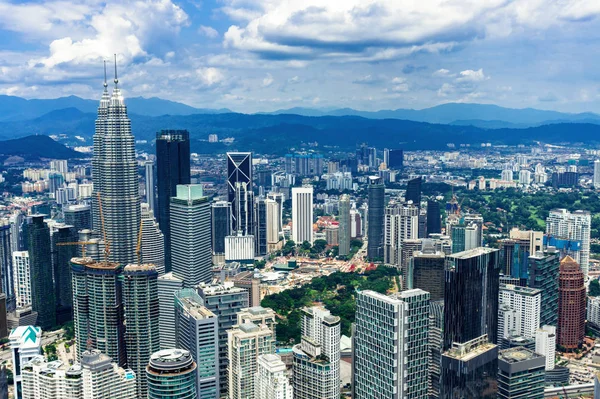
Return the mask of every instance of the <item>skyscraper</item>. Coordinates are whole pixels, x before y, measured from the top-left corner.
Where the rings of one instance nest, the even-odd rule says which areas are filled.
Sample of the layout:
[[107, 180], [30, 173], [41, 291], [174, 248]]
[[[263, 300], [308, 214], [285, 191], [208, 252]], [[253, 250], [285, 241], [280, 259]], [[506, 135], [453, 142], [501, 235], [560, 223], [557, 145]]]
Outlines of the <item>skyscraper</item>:
[[418, 177], [413, 179], [412, 179], [407, 182], [407, 187], [405, 196], [406, 202], [411, 201], [415, 206], [420, 207], [421, 197], [422, 177]]
[[351, 234], [350, 215], [350, 199], [348, 195], [345, 194], [340, 197], [338, 210], [339, 230], [339, 240], [338, 255], [343, 256], [348, 256], [350, 249]]
[[23, 308], [31, 306], [31, 286], [29, 251], [17, 251], [12, 253], [14, 286], [16, 299], [16, 308]]
[[92, 224], [91, 209], [89, 205], [78, 204], [76, 205], [70, 205], [63, 208], [63, 212], [66, 225], [70, 225], [74, 227], [75, 231], [78, 232], [85, 229], [92, 229]]
[[294, 398], [299, 399], [339, 399], [340, 392], [340, 317], [332, 316], [329, 310], [316, 306], [309, 308], [304, 308], [302, 318], [302, 342], [293, 347], [293, 378]]
[[313, 187], [292, 187], [292, 238], [295, 243], [300, 244], [306, 241], [312, 244], [313, 240]]
[[523, 347], [517, 347], [508, 349], [499, 352], [498, 361], [498, 399], [527, 398], [544, 398], [545, 357]]
[[356, 321], [353, 340], [353, 386], [355, 399], [374, 399], [385, 398], [394, 399], [407, 398], [424, 399], [428, 398], [429, 372], [429, 344], [428, 340], [429, 320], [429, 294], [421, 289], [403, 291], [398, 294], [388, 296], [367, 290], [358, 293], [357, 302]]
[[226, 201], [216, 201], [211, 204], [212, 246], [213, 255], [225, 255], [225, 237], [230, 235], [231, 229], [231, 205]]
[[176, 347], [175, 314], [175, 309], [174, 305], [175, 299], [175, 293], [183, 288], [183, 281], [173, 276], [172, 272], [163, 275], [158, 278], [159, 318], [159, 325], [160, 345], [161, 349], [170, 349]]
[[175, 293], [175, 305], [176, 347], [185, 349], [189, 351], [197, 365], [197, 399], [214, 399], [219, 398], [219, 358], [218, 335], [218, 323], [217, 316], [205, 307], [195, 289], [184, 289]]
[[33, 358], [41, 354], [42, 342], [42, 331], [39, 327], [31, 326], [19, 326], [11, 331], [9, 338], [11, 353], [12, 351], [12, 359], [14, 382], [14, 399], [24, 399], [22, 395], [22, 371], [26, 363]]
[[268, 252], [274, 251], [278, 248], [282, 230], [283, 229], [282, 222], [282, 214], [283, 196], [278, 193], [269, 193], [266, 201], [267, 217], [267, 247]]
[[14, 310], [16, 306], [16, 302], [12, 261], [11, 230], [11, 223], [6, 219], [4, 220], [0, 220], [0, 266], [1, 288], [2, 293], [6, 294], [7, 309], [10, 311]]
[[51, 237], [53, 250], [54, 276], [56, 302], [57, 306], [56, 313], [56, 317], [60, 324], [67, 322], [72, 320], [72, 296], [71, 259], [77, 255], [77, 247], [72, 245], [59, 246], [58, 243], [74, 242], [78, 240], [77, 232], [73, 226], [63, 225], [56, 227]]
[[388, 169], [394, 169], [399, 170], [403, 168], [403, 150], [399, 149], [390, 149], [389, 152], [389, 160], [387, 164]]
[[156, 133], [156, 158], [157, 204], [158, 211], [154, 210], [158, 220], [159, 226], [164, 235], [165, 245], [165, 260], [166, 272], [171, 271], [171, 245], [170, 222], [170, 205], [171, 197], [176, 196], [176, 186], [182, 184], [190, 184], [190, 144], [189, 133], [185, 130], [164, 130]]
[[126, 329], [125, 337], [128, 367], [134, 371], [136, 376], [136, 387], [137, 397], [144, 398], [148, 396], [148, 391], [145, 370], [151, 355], [160, 349], [159, 334], [159, 323], [158, 290], [157, 284], [158, 272], [153, 264], [131, 264], [124, 267], [123, 278], [123, 299], [125, 311]]
[[593, 180], [593, 187], [596, 189], [600, 189], [600, 160], [596, 160], [594, 161]]
[[150, 361], [146, 369], [146, 375], [148, 383], [148, 399], [197, 399], [196, 380], [197, 367], [189, 351], [178, 349], [166, 349], [152, 354]]
[[572, 213], [565, 209], [555, 209], [550, 211], [548, 218], [546, 220], [546, 232], [548, 236], [548, 240], [547, 245], [552, 245], [557, 247], [562, 253], [570, 255], [580, 266], [583, 273], [587, 276], [589, 265], [590, 243], [591, 216], [590, 212], [578, 210]]
[[165, 274], [165, 258], [164, 237], [155, 218], [151, 207], [145, 203], [141, 203], [141, 262], [147, 264], [153, 264], [159, 276]]
[[154, 167], [155, 166], [153, 161], [146, 161], [144, 165], [145, 169], [145, 194], [146, 202], [149, 206], [154, 215], [156, 207], [155, 203], [156, 201], [156, 183]]
[[418, 238], [418, 227], [419, 209], [414, 204], [404, 204], [394, 203], [388, 205], [385, 209], [384, 257], [384, 263], [402, 267], [402, 242], [405, 240]]
[[266, 199], [264, 196], [260, 196], [255, 198], [254, 207], [254, 232], [253, 232], [255, 239], [255, 256], [263, 256], [267, 254], [267, 218]]
[[131, 124], [127, 114], [127, 109], [119, 88], [115, 64], [115, 72], [114, 87], [111, 97], [108, 93], [106, 80], [104, 84], [104, 90], [100, 103], [93, 142], [94, 151], [92, 162], [92, 172], [94, 193], [92, 199], [93, 227], [100, 236], [105, 234], [110, 244], [110, 260], [126, 264], [135, 262], [137, 238], [140, 224], [140, 202], [137, 163], [135, 156], [134, 137], [131, 132]]
[[543, 325], [536, 331], [535, 342], [535, 352], [545, 356], [546, 362], [545, 368], [547, 371], [555, 369], [556, 338], [556, 326]]
[[235, 232], [241, 231], [242, 235], [251, 234], [253, 222], [252, 215], [253, 180], [252, 159], [252, 153], [248, 152], [229, 152], [227, 155], [227, 171], [228, 201], [232, 207], [232, 231]]
[[514, 322], [508, 321], [500, 317], [498, 323], [499, 332], [498, 333], [498, 339], [499, 345], [501, 339], [513, 336], [518, 336], [528, 338], [534, 338], [537, 330], [540, 324], [541, 290], [533, 288], [510, 285], [500, 285], [499, 298], [499, 305], [507, 307], [513, 311], [516, 319]]
[[177, 196], [172, 198], [170, 208], [172, 269], [174, 276], [182, 280], [185, 287], [192, 287], [202, 282], [209, 283], [212, 279], [212, 258], [210, 228], [210, 203], [208, 197], [204, 196], [202, 185], [177, 185]]
[[557, 345], [565, 351], [575, 351], [582, 345], [585, 332], [586, 306], [586, 298], [585, 277], [578, 263], [568, 255], [560, 262], [559, 281], [559, 291]]
[[204, 305], [218, 317], [219, 329], [219, 374], [220, 394], [225, 395], [228, 391], [228, 375], [227, 371], [228, 363], [228, 332], [233, 326], [237, 324], [237, 313], [243, 308], [247, 308], [249, 298], [247, 290], [236, 287], [230, 282], [226, 282], [222, 285], [214, 284], [200, 284], [198, 288], [198, 292], [204, 303]]
[[122, 289], [123, 279], [122, 281], [123, 265], [116, 263], [95, 262], [90, 258], [73, 258], [71, 264], [72, 269], [74, 326], [77, 349], [77, 359], [82, 359], [82, 354], [89, 346], [100, 351], [116, 361], [119, 365], [123, 366], [127, 363], [124, 331], [124, 313]]
[[385, 189], [382, 178], [376, 176], [370, 176], [368, 186], [368, 221], [367, 234], [368, 238], [367, 257], [372, 260], [383, 258], [384, 236], [384, 213]]
[[274, 354], [266, 354], [258, 357], [257, 364], [257, 371], [255, 377], [255, 384], [254, 398], [269, 399], [293, 399], [293, 389], [286, 375], [286, 367], [280, 357]]
[[427, 238], [431, 234], [436, 234], [441, 233], [441, 220], [440, 205], [438, 201], [434, 200], [427, 200], [427, 226], [426, 230]]
[[559, 266], [560, 263], [559, 254], [554, 248], [550, 247], [544, 252], [538, 252], [529, 256], [529, 277], [528, 286], [534, 288], [541, 289], [540, 325], [558, 326], [558, 316]]
[[228, 357], [229, 361], [228, 372], [228, 385], [229, 389], [228, 396], [229, 399], [244, 399], [254, 397], [255, 389], [254, 385], [257, 368], [258, 357], [262, 355], [275, 354], [275, 338], [273, 332], [266, 326], [257, 326], [251, 322], [247, 322], [228, 331]]
[[445, 253], [437, 251], [430, 240], [424, 240], [421, 251], [417, 251], [413, 253], [412, 261], [410, 261], [409, 274], [409, 281], [408, 288], [421, 289], [429, 293], [431, 301], [436, 301], [443, 300], [444, 296], [445, 262]]
[[32, 309], [38, 313], [37, 325], [44, 329], [50, 329], [56, 325], [56, 304], [55, 289], [53, 281], [53, 273], [51, 259], [48, 258], [51, 252], [50, 229], [44, 221], [44, 215], [33, 215], [31, 223], [28, 226], [28, 241], [30, 265], [31, 288], [32, 302]]

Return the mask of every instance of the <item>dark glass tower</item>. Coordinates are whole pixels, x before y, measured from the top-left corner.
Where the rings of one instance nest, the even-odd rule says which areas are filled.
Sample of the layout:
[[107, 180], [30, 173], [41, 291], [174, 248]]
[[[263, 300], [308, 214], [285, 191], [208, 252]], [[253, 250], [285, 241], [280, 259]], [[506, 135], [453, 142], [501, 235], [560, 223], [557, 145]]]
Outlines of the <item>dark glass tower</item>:
[[91, 216], [91, 209], [89, 205], [72, 205], [63, 208], [65, 223], [66, 224], [74, 227], [76, 232], [85, 229], [92, 229]]
[[540, 324], [542, 326], [546, 325], [557, 326], [558, 320], [558, 302], [560, 253], [553, 248], [549, 248], [546, 252], [539, 252], [529, 257], [529, 276], [528, 287], [541, 289]]
[[499, 250], [490, 248], [480, 247], [474, 249], [449, 255], [446, 259], [444, 304], [444, 349], [450, 349], [453, 343], [465, 343], [487, 334], [490, 343], [496, 343], [498, 306], [499, 280]]
[[225, 254], [225, 237], [229, 235], [231, 230], [231, 205], [226, 201], [218, 201], [212, 203], [211, 208], [212, 251], [214, 255], [219, 254]]
[[16, 300], [14, 291], [12, 259], [11, 236], [11, 227], [10, 223], [5, 225], [0, 225], [0, 265], [1, 287], [1, 292], [6, 294], [6, 305], [8, 310], [11, 311], [15, 309], [16, 305]]
[[227, 154], [227, 174], [228, 200], [231, 204], [232, 208], [232, 232], [243, 235], [252, 234], [253, 219], [252, 215], [253, 193], [252, 164], [252, 154], [249, 152], [231, 152]]
[[176, 196], [177, 185], [182, 184], [190, 184], [190, 145], [189, 132], [185, 130], [164, 130], [157, 133], [156, 138], [156, 168], [157, 190], [157, 204], [158, 212], [154, 211], [160, 228], [163, 233], [165, 242], [165, 267], [168, 274], [172, 269], [171, 252], [170, 213], [170, 198]]
[[77, 255], [77, 246], [58, 246], [57, 243], [74, 242], [78, 241], [78, 236], [77, 232], [73, 226], [64, 225], [60, 227], [53, 233], [52, 238], [53, 255], [55, 292], [57, 305], [56, 316], [60, 325], [72, 319], [72, 296], [71, 259]]
[[56, 305], [55, 290], [53, 282], [53, 274], [51, 258], [51, 250], [50, 229], [44, 221], [44, 215], [33, 215], [28, 229], [28, 243], [30, 262], [31, 294], [32, 298], [32, 310], [38, 312], [38, 318], [36, 324], [44, 330], [54, 327], [56, 324]]
[[409, 180], [407, 184], [407, 188], [405, 197], [406, 201], [412, 201], [414, 205], [419, 206], [421, 201], [421, 193], [422, 179], [423, 178], [419, 177], [414, 179]]
[[410, 273], [412, 284], [409, 288], [418, 288], [430, 293], [431, 301], [444, 300], [444, 280], [445, 254], [436, 250], [431, 241], [423, 244], [423, 250], [414, 252], [411, 262]]
[[384, 235], [385, 187], [381, 178], [377, 176], [370, 176], [368, 186], [368, 233], [368, 240], [367, 255], [369, 259], [373, 260], [383, 258]]
[[262, 256], [267, 254], [267, 221], [266, 202], [264, 197], [258, 197], [255, 201], [254, 207], [255, 225], [255, 229], [254, 233], [255, 239], [255, 252], [257, 256]]
[[437, 234], [441, 233], [441, 218], [440, 205], [438, 201], [432, 200], [427, 200], [427, 223], [426, 232], [428, 237], [431, 234]]
[[403, 167], [403, 150], [399, 149], [390, 149], [389, 152], [389, 165], [387, 165], [388, 169], [402, 169]]

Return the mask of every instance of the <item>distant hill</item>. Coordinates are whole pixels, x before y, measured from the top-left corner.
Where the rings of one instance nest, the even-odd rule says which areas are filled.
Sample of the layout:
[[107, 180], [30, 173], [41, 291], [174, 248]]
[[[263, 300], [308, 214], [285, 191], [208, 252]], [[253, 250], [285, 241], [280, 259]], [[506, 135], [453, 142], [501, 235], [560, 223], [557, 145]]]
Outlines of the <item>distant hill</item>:
[[21, 156], [27, 160], [43, 158], [58, 159], [71, 159], [84, 157], [85, 155], [69, 148], [55, 141], [50, 137], [43, 135], [34, 135], [5, 141], [0, 141], [0, 155], [7, 156]]
[[[79, 97], [73, 96], [51, 99], [36, 99], [28, 100], [18, 97], [12, 96], [0, 95], [0, 121], [24, 121], [40, 117], [50, 112], [70, 108], [74, 108], [84, 113], [89, 113], [96, 112], [99, 104], [98, 100], [83, 99]], [[173, 115], [182, 115], [232, 112], [227, 109], [202, 109], [196, 108], [180, 103], [154, 97], [152, 98], [135, 97], [126, 99], [126, 103], [130, 114], [136, 114], [148, 116]]]

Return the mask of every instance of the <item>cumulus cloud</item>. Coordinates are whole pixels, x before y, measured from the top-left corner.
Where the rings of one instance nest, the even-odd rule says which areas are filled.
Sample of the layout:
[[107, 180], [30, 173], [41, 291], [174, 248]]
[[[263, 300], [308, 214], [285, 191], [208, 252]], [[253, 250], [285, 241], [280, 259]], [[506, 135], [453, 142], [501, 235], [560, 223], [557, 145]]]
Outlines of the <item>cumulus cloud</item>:
[[222, 71], [216, 68], [212, 67], [205, 67], [201, 68], [198, 68], [196, 71], [197, 76], [200, 78], [201, 82], [208, 86], [212, 86], [222, 82], [225, 78], [225, 77]]
[[480, 70], [467, 70], [461, 71], [459, 75], [461, 75], [455, 80], [458, 82], [480, 82], [488, 79], [490, 78], [484, 75], [483, 69], [478, 69]]
[[267, 87], [271, 86], [271, 85], [274, 81], [273, 77], [269, 72], [266, 77], [263, 79], [262, 84], [263, 87]]
[[219, 34], [217, 30], [209, 26], [200, 25], [198, 32], [205, 36], [209, 38], [215, 38], [219, 36]]

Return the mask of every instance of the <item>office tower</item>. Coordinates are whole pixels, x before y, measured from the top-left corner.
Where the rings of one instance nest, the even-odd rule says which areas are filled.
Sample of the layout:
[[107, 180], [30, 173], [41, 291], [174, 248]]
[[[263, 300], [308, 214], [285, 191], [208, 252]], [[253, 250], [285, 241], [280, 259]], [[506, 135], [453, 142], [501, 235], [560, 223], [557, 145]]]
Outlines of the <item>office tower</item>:
[[266, 326], [258, 326], [249, 322], [244, 324], [239, 325], [228, 331], [228, 357], [229, 361], [228, 374], [229, 399], [245, 399], [254, 397], [254, 380], [257, 369], [257, 362], [260, 355], [275, 354], [275, 338], [273, 332]]
[[74, 227], [76, 232], [86, 229], [91, 229], [92, 225], [91, 209], [89, 205], [78, 204], [76, 205], [70, 205], [63, 208], [63, 212], [66, 225], [70, 225]]
[[528, 349], [517, 347], [500, 351], [498, 357], [498, 399], [528, 398], [544, 398], [545, 363], [545, 357]]
[[587, 298], [587, 323], [586, 327], [590, 330], [595, 334], [600, 330], [600, 297], [591, 297], [591, 296]]
[[171, 257], [170, 208], [171, 198], [175, 196], [177, 191], [176, 186], [182, 184], [190, 184], [190, 144], [189, 133], [184, 130], [164, 130], [156, 133], [156, 170], [157, 192], [157, 203], [158, 213], [155, 212], [160, 228], [164, 235], [165, 243], [165, 258], [166, 272], [171, 271]]
[[144, 163], [145, 171], [145, 196], [146, 202], [149, 206], [154, 216], [154, 212], [156, 208], [155, 201], [156, 203], [156, 189], [155, 184], [154, 161], [147, 161]]
[[402, 285], [403, 289], [409, 286], [411, 277], [410, 272], [410, 263], [413, 257], [415, 252], [421, 250], [422, 246], [422, 239], [405, 239], [401, 241], [400, 250], [400, 264], [399, 266], [402, 273]]
[[467, 214], [463, 216], [464, 223], [468, 226], [475, 226], [477, 227], [474, 240], [475, 240], [475, 245], [479, 247], [480, 246], [484, 246], [483, 233], [484, 221], [482, 216], [478, 214]]
[[545, 357], [545, 369], [548, 371], [553, 370], [555, 367], [556, 336], [556, 327], [552, 326], [544, 325], [539, 328], [536, 332], [535, 341], [535, 352], [540, 354]]
[[529, 277], [529, 256], [543, 250], [543, 232], [533, 231], [522, 231], [517, 228], [513, 228], [510, 232], [510, 238], [501, 240], [500, 243], [503, 262], [503, 273], [507, 276], [511, 276], [520, 279], [519, 285], [525, 286]]
[[124, 311], [122, 299], [123, 265], [116, 263], [95, 262], [90, 258], [75, 258], [71, 260], [73, 288], [73, 304], [75, 339], [77, 346], [77, 359], [82, 359], [82, 353], [89, 347], [99, 350], [122, 366], [127, 363], [124, 331]]
[[208, 197], [204, 196], [202, 185], [177, 185], [177, 196], [172, 198], [170, 208], [171, 251], [173, 275], [183, 281], [185, 287], [192, 287], [202, 282], [209, 283], [212, 279], [212, 258], [210, 228], [210, 203]]
[[160, 348], [159, 336], [158, 277], [158, 273], [155, 266], [151, 264], [130, 264], [125, 267], [123, 273], [123, 297], [126, 325], [125, 337], [128, 367], [134, 371], [136, 376], [136, 392], [138, 398], [145, 398], [148, 394], [145, 369], [152, 353], [157, 352]]
[[260, 283], [260, 279], [256, 277], [254, 271], [247, 271], [236, 274], [230, 281], [235, 285], [233, 286], [244, 289], [248, 292], [249, 298], [249, 307], [259, 307], [261, 300]]
[[56, 306], [55, 289], [53, 281], [53, 275], [52, 264], [49, 258], [51, 253], [50, 230], [45, 222], [43, 215], [32, 215], [32, 221], [27, 227], [28, 235], [28, 240], [30, 267], [32, 310], [38, 313], [37, 325], [45, 329], [53, 328], [56, 324]]
[[230, 204], [226, 201], [216, 201], [211, 204], [212, 244], [212, 249], [213, 255], [224, 255], [225, 251], [225, 237], [230, 235], [231, 223], [231, 209]]
[[541, 290], [533, 288], [510, 285], [501, 285], [499, 292], [499, 306], [503, 306], [507, 307], [514, 312], [516, 319], [516, 323], [504, 323], [505, 319], [499, 317], [498, 326], [498, 340], [514, 336], [518, 336], [528, 338], [534, 338], [536, 332], [540, 325]]
[[596, 160], [594, 161], [593, 178], [593, 186], [596, 190], [600, 188], [600, 160]]
[[219, 367], [218, 326], [217, 316], [203, 305], [202, 300], [195, 289], [184, 289], [175, 293], [175, 311], [176, 347], [184, 349], [190, 352], [197, 366], [197, 399], [215, 399], [219, 397]]
[[578, 263], [568, 255], [560, 262], [559, 279], [558, 320], [557, 330], [558, 334], [557, 345], [565, 351], [575, 351], [582, 345], [585, 332], [586, 304], [586, 298], [585, 277]]
[[53, 252], [53, 262], [56, 304], [57, 305], [56, 314], [56, 319], [60, 325], [72, 319], [72, 296], [71, 259], [77, 255], [77, 246], [71, 245], [57, 245], [60, 243], [70, 243], [78, 241], [78, 236], [74, 227], [67, 225], [56, 226], [51, 237]]
[[272, 332], [275, 337], [276, 332], [277, 316], [273, 310], [269, 308], [264, 308], [261, 306], [256, 306], [242, 309], [237, 313], [237, 324], [240, 325], [247, 323], [252, 323], [260, 327], [260, 326], [264, 325], [268, 327]]
[[137, 163], [135, 155], [134, 138], [131, 132], [131, 122], [127, 115], [127, 108], [125, 104], [118, 85], [115, 62], [115, 85], [111, 96], [109, 96], [106, 81], [98, 110], [98, 115], [93, 142], [93, 152], [92, 167], [93, 187], [92, 204], [93, 228], [99, 235], [105, 235], [110, 243], [110, 260], [126, 264], [135, 262], [135, 253], [140, 222], [140, 202]]
[[418, 177], [410, 180], [407, 183], [407, 187], [405, 197], [406, 202], [411, 201], [415, 206], [420, 207], [421, 198], [421, 194], [422, 178]]
[[350, 219], [350, 199], [348, 195], [341, 195], [339, 202], [339, 210], [338, 214], [339, 226], [339, 237], [338, 256], [348, 256], [350, 251], [351, 232]]
[[13, 284], [15, 292], [16, 302], [16, 308], [23, 308], [31, 306], [31, 286], [29, 251], [18, 251], [12, 253], [13, 275]]
[[24, 218], [23, 214], [19, 211], [15, 211], [9, 218], [10, 224], [11, 248], [11, 252], [26, 250], [26, 239], [24, 231]]
[[64, 364], [60, 361], [47, 362], [43, 356], [36, 356], [23, 366], [23, 399], [78, 399], [82, 398], [99, 399], [109, 398], [113, 399], [137, 399], [135, 384], [138, 377], [130, 370], [125, 370], [112, 363], [110, 358], [97, 351], [85, 351], [82, 357], [82, 361], [71, 366]]
[[431, 234], [436, 234], [441, 233], [441, 220], [440, 205], [438, 201], [432, 200], [427, 200], [427, 229], [426, 227], [427, 238]]
[[388, 399], [415, 398], [428, 399], [429, 373], [429, 343], [428, 339], [430, 306], [428, 293], [419, 289], [415, 289], [388, 296], [367, 290], [358, 292], [356, 310], [356, 322], [354, 330], [353, 344], [353, 373], [354, 399], [363, 399], [390, 398]]
[[159, 277], [157, 284], [158, 288], [159, 324], [160, 348], [165, 349], [176, 348], [175, 323], [175, 309], [174, 305], [175, 299], [175, 293], [183, 288], [183, 281], [173, 276], [172, 272]]
[[496, 342], [497, 326], [499, 281], [499, 250], [481, 247], [447, 256], [446, 260], [444, 305], [444, 349], [450, 349], [453, 343], [463, 344], [476, 339], [484, 335], [488, 336], [490, 342]]
[[443, 349], [444, 305], [443, 299], [436, 301], [430, 301], [429, 318], [429, 335], [428, 339], [429, 355], [429, 398], [437, 398], [440, 394], [441, 370], [441, 362]]
[[270, 399], [293, 399], [293, 389], [286, 375], [286, 366], [283, 362], [280, 357], [274, 354], [266, 354], [258, 357], [257, 362], [257, 370], [254, 383], [255, 389], [253, 398]]
[[146, 264], [153, 264], [155, 267], [159, 275], [165, 274], [165, 258], [164, 237], [155, 218], [151, 207], [146, 203], [141, 203], [141, 237], [140, 248], [141, 252], [139, 262]]
[[528, 286], [534, 288], [541, 289], [540, 325], [545, 325], [558, 326], [558, 302], [559, 280], [559, 254], [553, 247], [549, 247], [545, 252], [537, 252], [529, 256], [529, 279]]
[[255, 243], [253, 235], [233, 235], [225, 237], [225, 262], [237, 262], [245, 264], [248, 267], [254, 263], [255, 251]]
[[228, 364], [228, 338], [227, 331], [233, 328], [237, 321], [237, 313], [243, 308], [248, 308], [248, 293], [245, 289], [234, 287], [233, 283], [226, 281], [223, 285], [215, 284], [200, 284], [198, 287], [198, 292], [204, 303], [204, 305], [218, 317], [219, 329], [219, 374], [220, 394], [224, 395], [229, 391], [227, 386], [228, 380], [227, 368]]
[[6, 296], [7, 309], [10, 311], [14, 310], [16, 306], [16, 302], [13, 271], [12, 258], [11, 231], [11, 223], [6, 219], [4, 220], [0, 220], [0, 266], [1, 288], [1, 292], [5, 294]]
[[21, 326], [12, 330], [9, 337], [10, 348], [12, 355], [13, 374], [14, 382], [14, 397], [17, 399], [23, 399], [22, 394], [22, 371], [25, 364], [30, 360], [41, 353], [42, 341], [42, 331], [39, 327], [31, 326]]
[[227, 171], [228, 201], [232, 206], [232, 231], [235, 232], [241, 231], [242, 235], [251, 234], [253, 222], [252, 215], [252, 195], [253, 190], [252, 167], [252, 154], [249, 152], [227, 152]]
[[263, 256], [267, 254], [267, 218], [266, 199], [264, 196], [260, 196], [255, 198], [254, 207], [254, 226], [255, 248], [255, 256]]
[[396, 203], [388, 205], [385, 209], [385, 217], [384, 222], [385, 226], [384, 237], [384, 263], [394, 265], [401, 267], [402, 250], [401, 246], [403, 241], [409, 239], [418, 239], [418, 228], [419, 208], [412, 204], [403, 204]]
[[300, 176], [321, 176], [323, 173], [323, 155], [311, 153], [310, 154], [304, 153], [299, 154], [285, 154], [285, 172], [288, 174], [292, 174]]
[[304, 308], [302, 318], [302, 342], [293, 347], [293, 380], [294, 398], [299, 399], [338, 399], [340, 395], [340, 317], [332, 316], [329, 310], [316, 306], [309, 308]]
[[368, 215], [367, 234], [368, 238], [367, 251], [367, 256], [370, 260], [383, 259], [384, 237], [384, 217], [385, 187], [381, 178], [377, 176], [370, 176], [368, 182]]
[[548, 218], [546, 220], [546, 232], [548, 236], [548, 240], [547, 245], [555, 246], [564, 254], [570, 255], [580, 266], [583, 273], [587, 276], [589, 265], [591, 214], [586, 211], [576, 211], [572, 213], [565, 209], [555, 209], [550, 211]]
[[451, 230], [452, 244], [452, 253], [467, 251], [482, 246], [479, 242], [479, 227], [474, 224], [466, 225], [462, 224], [452, 226]]
[[420, 251], [414, 252], [410, 264], [408, 281], [409, 280], [408, 288], [416, 288], [421, 289], [429, 293], [431, 301], [438, 301], [444, 299], [444, 287], [445, 255], [443, 252], [437, 251], [430, 240], [425, 240]]
[[306, 241], [312, 244], [313, 240], [313, 187], [292, 187], [292, 240], [298, 244], [300, 244]]
[[395, 169], [399, 170], [403, 168], [403, 150], [399, 149], [390, 149], [389, 152], [389, 160], [387, 164], [388, 169]]
[[273, 193], [269, 193], [266, 202], [266, 219], [267, 229], [266, 233], [267, 237], [267, 250], [269, 253], [278, 249], [280, 239], [282, 235], [283, 226], [282, 225], [282, 210], [283, 198], [281, 194]]
[[374, 169], [379, 167], [377, 155], [377, 149], [373, 147], [369, 147], [368, 150], [368, 163], [369, 167]]
[[196, 379], [197, 367], [189, 351], [178, 349], [165, 349], [151, 355], [150, 361], [146, 369], [146, 376], [148, 383], [148, 399], [197, 399]]

